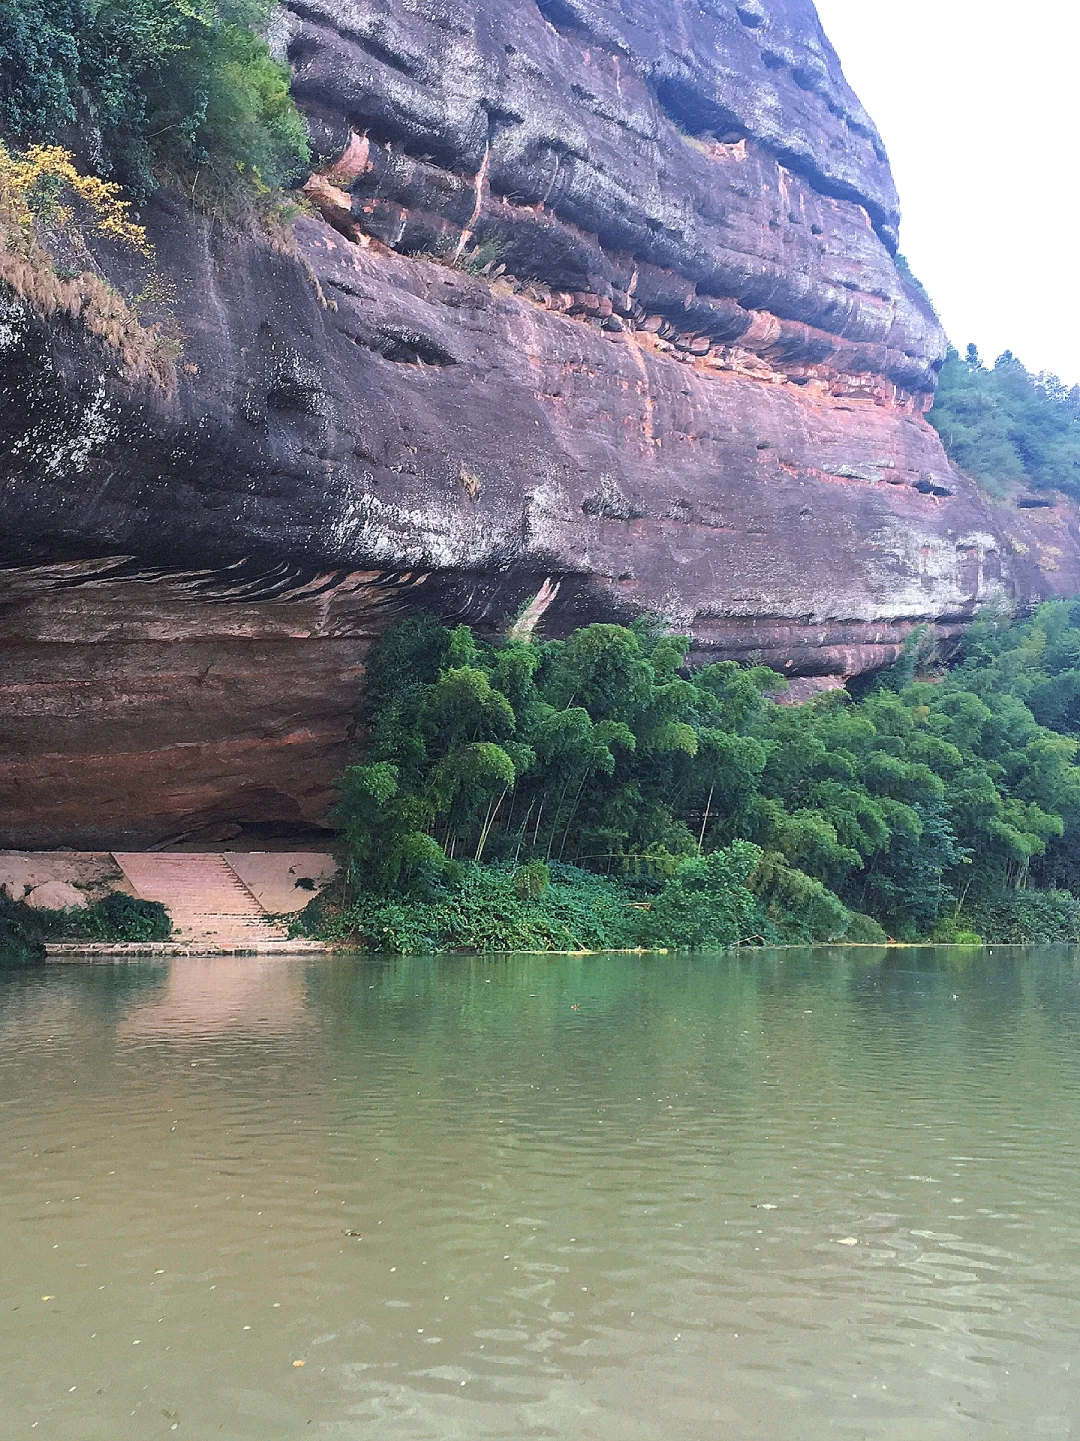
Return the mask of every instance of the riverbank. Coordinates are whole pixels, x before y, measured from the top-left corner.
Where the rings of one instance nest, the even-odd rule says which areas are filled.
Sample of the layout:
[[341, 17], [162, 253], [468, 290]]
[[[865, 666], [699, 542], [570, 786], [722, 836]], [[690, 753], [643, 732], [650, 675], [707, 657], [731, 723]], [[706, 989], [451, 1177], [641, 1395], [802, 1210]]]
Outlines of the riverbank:
[[[0, 904], [12, 912], [17, 928], [34, 944], [44, 942], [47, 955], [141, 954], [146, 955], [222, 954], [258, 954], [296, 948], [289, 938], [289, 920], [335, 877], [334, 857], [321, 852], [271, 851], [209, 851], [178, 849], [140, 852], [0, 852]], [[128, 911], [157, 909], [160, 925], [114, 924], [101, 908], [119, 910], [123, 922]], [[311, 938], [313, 949], [322, 949], [321, 938]]]
[[[339, 957], [347, 956], [382, 957], [400, 954], [363, 951], [347, 944], [300, 939], [228, 946], [204, 946], [174, 942], [143, 942], [48, 943], [45, 947], [45, 964], [105, 964], [152, 959], [197, 958], [251, 958], [308, 956]], [[827, 951], [868, 951], [877, 953], [903, 951], [989, 952], [1030, 947], [1030, 942], [842, 942], [819, 942], [814, 945], [781, 944], [733, 946], [713, 954], [728, 956], [786, 952]], [[658, 959], [685, 958], [706, 953], [668, 948], [579, 950], [445, 951], [410, 954], [414, 958], [441, 960], [507, 959], [518, 956], [533, 959], [587, 959], [605, 956], [622, 956], [628, 959], [651, 957]]]
[[45, 943], [45, 964], [79, 964], [96, 961], [107, 962], [160, 958], [228, 956], [232, 957], [286, 955], [330, 955], [335, 948], [324, 942], [305, 940], [270, 940], [259, 942], [246, 942], [229, 945], [174, 942], [69, 942]]

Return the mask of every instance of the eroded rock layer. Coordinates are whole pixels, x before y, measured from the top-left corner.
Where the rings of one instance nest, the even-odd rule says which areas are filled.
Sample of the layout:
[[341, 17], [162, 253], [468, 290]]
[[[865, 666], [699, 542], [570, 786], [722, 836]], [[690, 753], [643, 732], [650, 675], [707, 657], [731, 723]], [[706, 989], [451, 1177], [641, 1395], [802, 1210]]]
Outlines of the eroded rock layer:
[[357, 698], [369, 649], [395, 608], [395, 587], [375, 584], [369, 574], [255, 577], [240, 568], [229, 574], [154, 574], [116, 557], [108, 562], [29, 567], [0, 573], [0, 625], [3, 635], [3, 684], [0, 688], [0, 847], [46, 848], [67, 844], [143, 847], [167, 841], [232, 839], [242, 828], [256, 838], [307, 837], [325, 842], [333, 779], [349, 759]]
[[[306, 0], [283, 10], [275, 32], [325, 160], [306, 188], [318, 214], [297, 224], [294, 248], [223, 230], [165, 197], [146, 213], [181, 349], [171, 388], [136, 377], [76, 323], [44, 321], [11, 297], [0, 314], [0, 564], [6, 566], [0, 598], [0, 845], [135, 845], [220, 826], [319, 827], [349, 745], [366, 652], [386, 621], [423, 600], [446, 615], [497, 628], [521, 610], [547, 632], [649, 609], [693, 635], [700, 655], [760, 658], [813, 687], [884, 665], [921, 620], [955, 635], [981, 602], [1080, 590], [1075, 517], [994, 506], [950, 466], [924, 417], [945, 345], [932, 311], [895, 267], [896, 199], [880, 139], [848, 87], [808, 0]], [[121, 283], [138, 280], [119, 256], [101, 256]]]

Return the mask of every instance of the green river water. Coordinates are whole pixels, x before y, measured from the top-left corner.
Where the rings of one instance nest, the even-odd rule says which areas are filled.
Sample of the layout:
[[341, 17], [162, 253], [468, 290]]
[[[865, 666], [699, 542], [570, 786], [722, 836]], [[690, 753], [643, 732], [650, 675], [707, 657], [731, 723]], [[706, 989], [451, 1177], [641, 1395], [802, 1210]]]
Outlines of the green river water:
[[484, 1441], [555, 1437], [555, 1441], [1016, 1441], [1080, 1435], [1080, 951], [996, 948], [992, 951], [820, 950], [687, 958], [197, 959], [0, 973], [0, 1437], [124, 1441], [163, 1437], [240, 1441]]

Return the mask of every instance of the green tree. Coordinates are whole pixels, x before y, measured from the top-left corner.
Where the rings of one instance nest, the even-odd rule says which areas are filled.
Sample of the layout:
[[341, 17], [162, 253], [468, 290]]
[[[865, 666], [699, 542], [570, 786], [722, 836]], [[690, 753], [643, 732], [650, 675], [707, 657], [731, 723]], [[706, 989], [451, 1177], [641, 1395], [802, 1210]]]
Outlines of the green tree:
[[[940, 672], [933, 683], [914, 679], [921, 665], [899, 665], [861, 700], [837, 691], [795, 707], [778, 702], [784, 686], [771, 672], [725, 664], [690, 670], [686, 641], [637, 627], [587, 626], [564, 641], [486, 643], [462, 626], [452, 633], [429, 620], [414, 620], [388, 634], [371, 661], [367, 696], [369, 755], [344, 776], [340, 814], [344, 846], [356, 883], [384, 897], [405, 896], [451, 908], [423, 925], [461, 937], [485, 895], [549, 905], [542, 896], [468, 879], [479, 860], [528, 876], [530, 866], [564, 865], [570, 895], [581, 895], [583, 867], [608, 878], [612, 908], [602, 934], [687, 947], [740, 943], [752, 935], [775, 941], [877, 936], [926, 937], [945, 921], [956, 931], [963, 908], [1012, 935], [1025, 917], [1066, 915], [1059, 904], [1017, 910], [1007, 897], [1039, 887], [1059, 897], [1079, 882], [1080, 780], [1073, 680], [1080, 671], [1080, 604], [1054, 603], [1020, 624], [989, 614], [972, 627], [955, 668], [943, 675], [931, 637], [918, 637], [904, 657], [923, 656]], [[499, 927], [487, 911], [480, 929], [490, 942]]]
[[1012, 486], [1026, 485], [1038, 490], [1059, 490], [1074, 497], [1080, 495], [1080, 388], [1067, 389], [1057, 377], [1046, 373], [1032, 375], [1011, 352], [1006, 351], [990, 369], [983, 365], [974, 346], [969, 346], [965, 359], [951, 349], [941, 374], [935, 404], [928, 418], [938, 430], [951, 459], [993, 493], [1002, 494]]
[[286, 185], [306, 170], [310, 159], [306, 129], [289, 93], [289, 69], [272, 58], [264, 38], [271, 0], [0, 0], [0, 128], [13, 142], [24, 144], [68, 138], [74, 131], [98, 136], [93, 147], [106, 169], [138, 193], [146, 194], [162, 177], [182, 179], [185, 190], [212, 206]]

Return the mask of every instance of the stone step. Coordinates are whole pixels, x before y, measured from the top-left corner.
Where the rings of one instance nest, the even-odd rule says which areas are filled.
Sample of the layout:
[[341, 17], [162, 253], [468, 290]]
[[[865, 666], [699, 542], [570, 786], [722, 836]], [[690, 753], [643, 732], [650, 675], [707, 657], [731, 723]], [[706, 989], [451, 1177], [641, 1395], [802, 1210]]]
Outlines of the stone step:
[[163, 903], [169, 911], [177, 936], [183, 940], [195, 936], [221, 944], [248, 939], [257, 935], [266, 940], [286, 938], [286, 929], [271, 922], [264, 908], [220, 853], [116, 852], [113, 856], [138, 896]]

